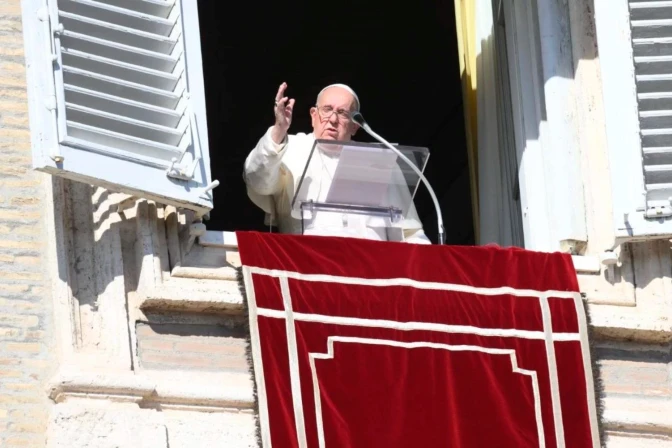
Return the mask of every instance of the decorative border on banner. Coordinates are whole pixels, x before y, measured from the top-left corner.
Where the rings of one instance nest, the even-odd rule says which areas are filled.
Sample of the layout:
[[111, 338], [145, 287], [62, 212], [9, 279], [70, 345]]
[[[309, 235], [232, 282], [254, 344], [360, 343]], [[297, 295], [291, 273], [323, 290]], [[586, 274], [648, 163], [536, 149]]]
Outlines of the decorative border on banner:
[[[354, 326], [390, 329], [404, 331], [420, 330], [459, 334], [466, 334], [489, 337], [508, 337], [535, 340], [545, 340], [546, 336], [545, 332], [539, 331], [496, 328], [485, 328], [470, 326], [455, 325], [419, 322], [402, 322], [386, 320], [321, 315], [292, 312], [292, 321], [310, 322], [348, 326]], [[257, 308], [257, 315], [270, 318], [287, 319], [287, 312], [268, 308]], [[580, 341], [580, 333], [556, 332], [551, 334], [552, 340], [557, 342], [562, 341]]]
[[298, 356], [298, 351], [296, 339], [296, 335], [291, 297], [287, 278], [280, 278], [281, 291], [285, 313], [285, 320], [288, 351], [293, 408], [295, 416], [296, 431], [298, 442], [300, 448], [307, 447], [307, 442], [305, 428], [305, 421], [303, 407], [300, 379]]
[[409, 349], [418, 348], [431, 348], [450, 351], [473, 351], [496, 355], [509, 355], [513, 372], [524, 375], [530, 376], [534, 400], [535, 418], [538, 436], [539, 448], [545, 448], [546, 446], [541, 407], [541, 400], [537, 372], [532, 370], [522, 369], [518, 366], [515, 350], [511, 349], [499, 349], [468, 345], [455, 345], [427, 342], [410, 342], [406, 343], [392, 340], [373, 339], [353, 337], [329, 336], [327, 340], [327, 353], [309, 353], [309, 361], [312, 375], [319, 448], [325, 448], [323, 420], [319, 385], [315, 363], [315, 359], [334, 359], [334, 342], [347, 343], [355, 343], [373, 345], [383, 345]]
[[259, 373], [254, 375], [257, 388], [257, 396], [260, 403], [258, 407], [261, 431], [261, 441], [264, 448], [272, 448], [270, 433], [270, 422], [268, 412], [268, 406], [264, 375], [263, 374], [263, 361], [260, 349], [260, 340], [257, 313], [256, 297], [253, 283], [251, 270], [243, 265], [242, 270], [246, 291], [248, 306], [248, 311], [250, 322], [250, 328], [251, 350], [254, 367]]
[[[342, 319], [351, 321], [342, 325], [364, 324], [367, 319], [345, 318], [310, 314], [294, 313], [291, 307], [291, 299], [288, 282], [289, 278], [304, 281], [381, 287], [392, 286], [406, 286], [419, 289], [461, 292], [486, 296], [510, 295], [520, 297], [539, 298], [542, 315], [544, 333], [535, 331], [516, 330], [506, 336], [530, 339], [543, 339], [546, 343], [547, 360], [551, 390], [552, 405], [557, 448], [565, 448], [564, 427], [562, 418], [557, 368], [553, 341], [578, 340], [581, 346], [586, 380], [591, 432], [594, 448], [600, 447], [595, 403], [594, 388], [588, 386], [593, 384], [592, 369], [588, 352], [588, 341], [585, 317], [583, 310], [580, 293], [568, 291], [540, 291], [529, 289], [519, 289], [508, 287], [488, 288], [437, 282], [424, 282], [406, 278], [376, 279], [336, 276], [324, 274], [304, 274], [292, 271], [274, 270], [250, 266], [242, 266], [244, 278], [248, 292], [253, 358], [256, 369], [263, 369], [259, 341], [259, 331], [257, 319], [259, 315], [270, 317], [291, 319], [291, 325], [287, 324], [288, 344], [290, 344], [290, 332], [295, 332], [294, 320], [301, 320], [322, 322], [323, 320]], [[574, 300], [577, 309], [579, 333], [553, 333], [551, 328], [550, 313], [548, 302], [549, 297]], [[285, 311], [257, 309], [252, 279], [252, 274], [279, 278]], [[474, 327], [454, 326], [416, 322], [401, 322], [377, 320], [370, 320], [377, 325], [396, 325], [403, 330], [426, 329], [418, 327], [424, 325], [438, 325], [446, 328], [434, 327], [433, 331], [470, 333], [470, 331], [479, 331], [485, 336], [503, 336], [502, 332], [513, 331], [504, 329], [486, 329]], [[290, 377], [299, 448], [307, 448], [301, 392], [295, 393], [295, 384], [299, 384], [298, 359], [290, 360]], [[270, 427], [266, 393], [263, 375], [255, 375], [260, 403], [260, 415], [263, 448], [271, 448]], [[299, 354], [288, 349], [290, 358]], [[285, 305], [290, 302], [290, 309]]]
[[550, 383], [552, 400], [553, 415], [555, 430], [557, 448], [565, 448], [564, 424], [562, 414], [562, 408], [560, 400], [559, 383], [557, 369], [557, 364], [552, 333], [552, 325], [551, 314], [547, 294], [542, 294], [539, 298], [539, 302], [541, 309], [543, 327], [545, 335], [545, 340], [548, 368], [551, 379]]
[[243, 266], [243, 270], [248, 270], [253, 274], [263, 275], [276, 278], [285, 278], [305, 281], [378, 287], [397, 286], [407, 286], [419, 289], [449, 291], [469, 293], [487, 296], [510, 295], [521, 297], [534, 297], [539, 298], [543, 296], [566, 299], [581, 299], [580, 293], [568, 291], [541, 291], [529, 289], [519, 289], [508, 287], [491, 288], [457, 284], [436, 282], [428, 282], [405, 278], [373, 279], [339, 276], [324, 274], [305, 274], [293, 271], [275, 270], [250, 266]]

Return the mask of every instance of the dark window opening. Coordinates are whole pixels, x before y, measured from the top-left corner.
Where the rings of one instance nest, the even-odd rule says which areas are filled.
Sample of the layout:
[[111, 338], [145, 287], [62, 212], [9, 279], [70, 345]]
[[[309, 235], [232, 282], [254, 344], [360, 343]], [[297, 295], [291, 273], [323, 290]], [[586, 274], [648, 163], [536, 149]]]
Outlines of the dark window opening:
[[[199, 8], [212, 177], [221, 183], [214, 191], [214, 207], [206, 224], [210, 230], [268, 230], [263, 224], [263, 212], [248, 199], [242, 173], [244, 160], [267, 128], [273, 124], [273, 100], [279, 84], [285, 80], [289, 86], [287, 94], [297, 100], [290, 133], [311, 132], [309, 112], [320, 89], [329, 84], [338, 82], [350, 85], [360, 96], [363, 114], [375, 131], [390, 141], [406, 145], [429, 147], [431, 156], [425, 172], [440, 200], [448, 244], [473, 244], [474, 240], [462, 99], [453, 2], [445, 0], [409, 3], [374, 0], [359, 2], [344, 0], [337, 5], [317, 2], [269, 2], [262, 6], [255, 2], [236, 3], [236, 9], [222, 15], [222, 3], [200, 0]], [[414, 201], [427, 235], [435, 242], [437, 237], [435, 212], [430, 196], [422, 185]], [[360, 130], [354, 140], [374, 141]]]

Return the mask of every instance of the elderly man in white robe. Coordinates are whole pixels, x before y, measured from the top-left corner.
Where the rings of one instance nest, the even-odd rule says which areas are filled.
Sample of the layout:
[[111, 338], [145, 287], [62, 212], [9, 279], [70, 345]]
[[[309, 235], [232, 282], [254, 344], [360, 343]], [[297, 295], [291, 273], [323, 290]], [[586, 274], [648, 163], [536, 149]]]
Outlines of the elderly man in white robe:
[[[313, 146], [316, 139], [343, 141], [350, 141], [360, 127], [351, 120], [352, 113], [360, 108], [359, 98], [351, 88], [342, 84], [334, 84], [326, 87], [318, 94], [315, 106], [310, 109], [313, 132], [309, 134], [302, 133], [288, 134], [296, 101], [284, 95], [288, 84], [282, 83], [277, 91], [274, 108], [275, 122], [262, 137], [246, 159], [244, 167], [244, 177], [250, 199], [266, 213], [266, 223], [277, 225], [281, 233], [347, 236], [379, 240], [387, 240], [385, 231], [368, 225], [365, 217], [348, 215], [348, 220], [355, 225], [346, 226], [331, 219], [312, 224], [309, 230], [302, 230], [302, 221], [291, 214], [291, 203]], [[318, 195], [328, 191], [338, 162], [339, 151], [318, 146], [311, 162], [311, 168], [319, 179], [319, 190]], [[410, 243], [431, 244], [424, 231], [411, 200], [410, 207], [396, 227], [401, 228], [402, 240]]]

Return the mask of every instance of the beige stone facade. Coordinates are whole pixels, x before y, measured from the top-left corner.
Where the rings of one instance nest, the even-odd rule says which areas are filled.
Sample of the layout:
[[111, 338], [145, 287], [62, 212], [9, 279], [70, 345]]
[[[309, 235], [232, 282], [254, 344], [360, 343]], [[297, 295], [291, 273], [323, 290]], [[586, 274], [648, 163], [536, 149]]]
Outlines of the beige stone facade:
[[[32, 171], [20, 0], [6, 0], [0, 4], [0, 447], [174, 448], [224, 446], [234, 448], [256, 446], [252, 388], [244, 349], [245, 331], [242, 302], [233, 269], [240, 261], [230, 234], [205, 231], [204, 226], [175, 209], [100, 189]], [[670, 368], [672, 289], [672, 258], [668, 239], [623, 245], [613, 275], [591, 252], [576, 260], [581, 287], [586, 294], [596, 332], [596, 349], [605, 390], [605, 426], [609, 434], [608, 447], [672, 447], [672, 375]], [[588, 144], [582, 157], [588, 173], [606, 172], [604, 139], [593, 125], [600, 122], [601, 105], [592, 92], [582, 107], [582, 117], [592, 126], [578, 132]], [[605, 218], [609, 213], [603, 184], [592, 186], [585, 180], [594, 206], [590, 215], [590, 239], [595, 243], [605, 238]], [[584, 89], [599, 89], [599, 63], [584, 63], [578, 72]]]

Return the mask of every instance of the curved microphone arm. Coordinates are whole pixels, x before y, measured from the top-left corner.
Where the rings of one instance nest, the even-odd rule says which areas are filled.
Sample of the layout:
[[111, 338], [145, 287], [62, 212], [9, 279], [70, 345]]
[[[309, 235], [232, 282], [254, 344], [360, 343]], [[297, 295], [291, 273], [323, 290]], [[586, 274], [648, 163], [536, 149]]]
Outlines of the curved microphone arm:
[[407, 165], [411, 167], [424, 183], [433, 201], [437, 216], [438, 232], [439, 244], [445, 244], [445, 232], [440, 205], [434, 191], [429, 182], [419, 168], [402, 153], [396, 148], [379, 135], [373, 131], [363, 117], [361, 113], [355, 112], [352, 117], [353, 121], [360, 125], [367, 133], [397, 154]]

